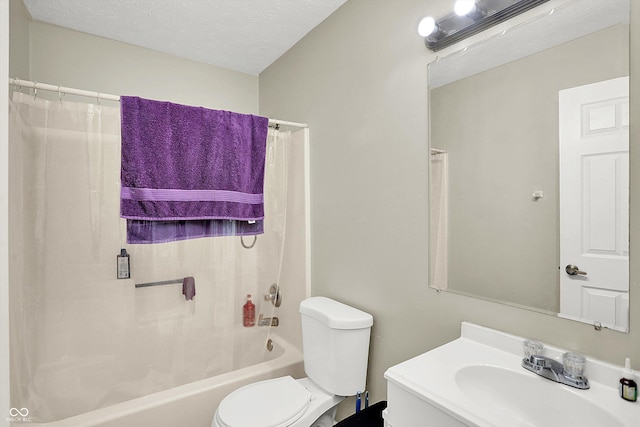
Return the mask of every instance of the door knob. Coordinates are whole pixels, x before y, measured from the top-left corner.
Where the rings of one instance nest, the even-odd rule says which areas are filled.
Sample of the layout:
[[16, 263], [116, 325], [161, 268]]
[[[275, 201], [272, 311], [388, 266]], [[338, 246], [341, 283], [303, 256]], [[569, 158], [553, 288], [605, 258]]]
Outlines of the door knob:
[[565, 267], [565, 269], [566, 273], [570, 275], [587, 275], [587, 272], [579, 270], [579, 267], [570, 264]]

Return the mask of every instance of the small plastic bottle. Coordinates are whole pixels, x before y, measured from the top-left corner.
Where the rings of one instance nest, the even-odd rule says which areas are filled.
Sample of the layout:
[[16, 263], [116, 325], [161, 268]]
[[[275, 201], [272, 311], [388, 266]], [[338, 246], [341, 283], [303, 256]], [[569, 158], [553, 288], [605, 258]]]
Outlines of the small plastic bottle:
[[630, 359], [626, 357], [625, 362], [625, 366], [622, 372], [622, 377], [620, 380], [619, 389], [620, 397], [628, 401], [635, 402], [637, 399], [637, 384], [634, 380], [634, 375], [631, 369], [630, 364]]
[[126, 250], [127, 249], [122, 248], [120, 253], [117, 257], [117, 279], [126, 279], [130, 278], [130, 257]]
[[255, 305], [252, 303], [250, 294], [247, 295], [247, 300], [243, 307], [243, 326], [248, 327], [253, 327], [255, 324]]

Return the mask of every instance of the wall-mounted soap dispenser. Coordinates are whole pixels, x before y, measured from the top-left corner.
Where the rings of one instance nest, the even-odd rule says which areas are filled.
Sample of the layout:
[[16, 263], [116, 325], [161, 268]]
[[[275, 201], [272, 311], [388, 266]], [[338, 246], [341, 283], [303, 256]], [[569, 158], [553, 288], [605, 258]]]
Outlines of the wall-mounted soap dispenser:
[[127, 249], [122, 248], [120, 253], [117, 257], [117, 279], [126, 279], [130, 278], [130, 257], [126, 250]]

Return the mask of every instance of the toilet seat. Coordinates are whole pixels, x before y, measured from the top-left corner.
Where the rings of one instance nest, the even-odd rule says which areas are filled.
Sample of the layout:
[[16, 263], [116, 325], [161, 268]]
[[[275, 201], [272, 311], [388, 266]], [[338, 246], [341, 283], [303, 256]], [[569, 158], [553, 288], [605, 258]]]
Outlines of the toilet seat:
[[300, 418], [307, 410], [310, 404], [312, 395], [309, 391], [290, 376], [257, 382], [240, 388], [225, 397], [218, 408], [215, 417], [218, 424], [223, 427], [253, 427], [257, 426], [272, 427], [285, 427], [290, 425]]

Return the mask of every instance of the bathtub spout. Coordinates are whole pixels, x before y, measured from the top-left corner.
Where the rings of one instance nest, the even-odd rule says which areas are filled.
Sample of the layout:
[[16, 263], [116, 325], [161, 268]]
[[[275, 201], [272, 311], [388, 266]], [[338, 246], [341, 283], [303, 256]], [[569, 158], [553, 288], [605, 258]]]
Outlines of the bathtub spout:
[[279, 318], [275, 316], [273, 317], [264, 317], [261, 313], [259, 316], [258, 322], [258, 326], [268, 326], [277, 327], [279, 324]]

